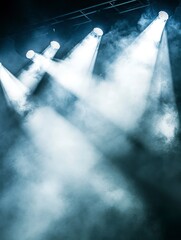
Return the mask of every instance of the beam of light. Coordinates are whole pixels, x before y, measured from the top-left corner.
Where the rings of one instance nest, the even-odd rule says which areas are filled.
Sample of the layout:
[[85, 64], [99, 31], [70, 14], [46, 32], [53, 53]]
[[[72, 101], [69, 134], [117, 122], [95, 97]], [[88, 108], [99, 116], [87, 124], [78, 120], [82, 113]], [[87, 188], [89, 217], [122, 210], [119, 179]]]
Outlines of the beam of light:
[[152, 86], [150, 94], [150, 108], [153, 113], [152, 120], [152, 128], [154, 133], [159, 137], [163, 139], [166, 143], [170, 143], [175, 137], [179, 127], [178, 112], [176, 105], [175, 100], [171, 70], [171, 67], [169, 55], [168, 44], [166, 31], [164, 31], [157, 60], [155, 71], [152, 82]]
[[92, 72], [95, 62], [98, 50], [98, 49], [101, 39], [100, 31], [102, 31], [101, 29], [95, 28], [94, 28], [92, 32], [80, 43], [76, 46], [75, 47], [68, 56], [65, 61], [68, 66], [68, 67], [72, 67], [76, 68], [76, 72], [78, 72], [82, 74], [84, 73], [85, 74], [92, 73]]
[[150, 84], [154, 70], [160, 41], [166, 22], [157, 17], [124, 52], [119, 54], [117, 59], [112, 63], [110, 68], [107, 69], [107, 79], [109, 80], [96, 85], [94, 81], [85, 74], [89, 72], [91, 59], [95, 60], [95, 56], [94, 52], [97, 50], [100, 40], [100, 38], [95, 37], [95, 33], [93, 30], [82, 43], [75, 47], [69, 56], [63, 61], [59, 63], [52, 63], [50, 67], [47, 70], [51, 76], [69, 90], [85, 100], [94, 108], [99, 111], [110, 120], [120, 127], [126, 130], [130, 130], [135, 128], [144, 112], [145, 111]]
[[[82, 204], [86, 210], [85, 225], [90, 227], [88, 235], [95, 223], [95, 215], [99, 220], [99, 224], [104, 217], [106, 212], [113, 208], [115, 209], [120, 218], [127, 216], [127, 222], [132, 222], [132, 215], [137, 216], [144, 214], [144, 208], [140, 198], [136, 193], [135, 189], [120, 173], [110, 166], [105, 166], [106, 159], [87, 141], [86, 136], [75, 128], [53, 110], [48, 107], [37, 109], [28, 117], [22, 126], [26, 133], [27, 139], [18, 139], [13, 147], [7, 154], [5, 162], [9, 162], [13, 155], [13, 167], [16, 171], [18, 181], [14, 181], [10, 189], [3, 192], [3, 196], [0, 201], [2, 207], [1, 211], [6, 215], [12, 211], [19, 216], [17, 221], [10, 221], [9, 238], [13, 240], [21, 238], [23, 230], [25, 239], [40, 239], [47, 234], [53, 225], [66, 222], [82, 212]], [[63, 234], [68, 232], [69, 226], [63, 230]], [[142, 221], [137, 221], [138, 227]]]
[[26, 100], [29, 93], [28, 89], [14, 76], [1, 64], [0, 65], [0, 79], [1, 85], [3, 89], [6, 99], [9, 105], [15, 109], [18, 113], [22, 113], [27, 110], [28, 110], [28, 105]]
[[73, 50], [72, 50], [64, 61], [60, 61], [59, 63], [52, 63], [51, 66], [47, 70], [48, 73], [56, 80], [78, 95], [84, 95], [88, 90], [91, 83], [91, 79], [93, 70], [95, 63], [101, 39], [103, 33], [101, 29], [95, 28], [94, 28], [92, 32], [86, 36], [86, 37], [82, 42], [75, 46]]
[[[45, 72], [45, 70], [43, 66], [42, 65], [43, 58], [40, 58], [40, 54], [35, 53], [33, 50], [29, 50], [26, 55], [26, 57], [32, 60], [33, 62], [29, 67], [27, 70], [23, 70], [18, 77], [27, 88], [29, 89], [30, 93], [34, 91], [38, 84], [41, 80]], [[47, 59], [52, 59], [60, 48], [60, 44], [59, 43], [55, 41], [51, 41], [49, 46], [43, 51], [42, 55]]]
[[92, 95], [89, 101], [92, 105], [97, 107], [106, 117], [122, 128], [126, 130], [130, 130], [135, 128], [139, 120], [145, 111], [150, 84], [154, 70], [155, 65], [160, 41], [166, 22], [158, 18], [156, 18], [140, 35], [124, 52], [120, 54], [107, 70], [107, 77], [108, 81], [102, 83], [94, 90], [95, 94]]

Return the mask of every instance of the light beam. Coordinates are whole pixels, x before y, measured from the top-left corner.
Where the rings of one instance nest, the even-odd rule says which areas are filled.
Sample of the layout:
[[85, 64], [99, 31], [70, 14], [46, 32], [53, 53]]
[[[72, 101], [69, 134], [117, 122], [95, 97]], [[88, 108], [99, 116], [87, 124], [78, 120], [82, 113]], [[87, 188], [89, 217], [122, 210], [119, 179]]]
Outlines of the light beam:
[[150, 94], [149, 100], [150, 98], [149, 106], [152, 116], [150, 117], [151, 129], [158, 138], [162, 138], [166, 143], [170, 143], [174, 140], [177, 133], [179, 127], [178, 112], [176, 105], [174, 92], [173, 88], [173, 84], [169, 54], [167, 36], [166, 31], [164, 31], [160, 47], [156, 65], [155, 70], [153, 77], [151, 90], [149, 96]]
[[0, 79], [1, 85], [3, 89], [6, 99], [9, 105], [14, 108], [17, 112], [21, 114], [28, 110], [27, 97], [27, 96], [29, 93], [28, 89], [12, 74], [1, 64], [0, 65]]
[[65, 60], [58, 63], [52, 63], [50, 67], [47, 68], [47, 72], [56, 80], [75, 93], [82, 96], [88, 92], [91, 84], [92, 84], [91, 80], [93, 70], [95, 63], [101, 38], [103, 33], [101, 29], [95, 27], [92, 32], [88, 34], [84, 40], [74, 47]]
[[[27, 88], [29, 89], [30, 93], [33, 92], [41, 80], [46, 70], [45, 68], [48, 61], [48, 60], [53, 58], [59, 49], [60, 48], [60, 44], [59, 43], [55, 41], [51, 41], [49, 46], [44, 50], [42, 54], [44, 57], [44, 58], [39, 54], [34, 52], [33, 50], [28, 51], [26, 55], [27, 58], [31, 59], [34, 63], [29, 66], [28, 70], [23, 70], [18, 77]], [[46, 61], [46, 65], [45, 63]]]
[[108, 81], [103, 82], [92, 91], [94, 91], [88, 101], [91, 105], [96, 107], [100, 112], [117, 125], [125, 130], [133, 130], [137, 125], [146, 108], [148, 94], [153, 73], [157, 57], [160, 41], [166, 22], [156, 18], [133, 42], [127, 49], [120, 53], [115, 61], [110, 63], [110, 66], [107, 70], [107, 77]]

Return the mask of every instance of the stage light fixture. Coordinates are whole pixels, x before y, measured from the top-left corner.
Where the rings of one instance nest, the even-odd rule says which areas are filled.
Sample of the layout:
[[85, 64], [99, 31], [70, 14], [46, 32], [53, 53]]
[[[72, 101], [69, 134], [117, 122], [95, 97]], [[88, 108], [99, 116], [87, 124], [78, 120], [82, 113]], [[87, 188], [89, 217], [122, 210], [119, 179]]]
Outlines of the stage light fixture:
[[101, 37], [103, 34], [103, 33], [102, 29], [98, 28], [94, 28], [93, 31], [97, 36]]
[[59, 49], [60, 48], [60, 44], [56, 41], [51, 41], [51, 43], [50, 44], [53, 49]]
[[159, 18], [160, 19], [166, 22], [168, 20], [169, 16], [165, 11], [160, 11], [158, 16]]
[[32, 50], [30, 50], [26, 53], [26, 57], [29, 59], [30, 59], [34, 58], [35, 54], [36, 53]]

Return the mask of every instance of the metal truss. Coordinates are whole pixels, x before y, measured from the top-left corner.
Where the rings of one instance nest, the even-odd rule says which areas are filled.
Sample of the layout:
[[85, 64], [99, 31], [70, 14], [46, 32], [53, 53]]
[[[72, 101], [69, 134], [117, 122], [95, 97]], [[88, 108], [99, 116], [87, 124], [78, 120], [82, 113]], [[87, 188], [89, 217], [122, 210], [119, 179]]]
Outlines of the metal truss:
[[35, 26], [40, 26], [45, 24], [50, 26], [70, 21], [72, 25], [80, 25], [92, 21], [91, 17], [95, 14], [104, 14], [106, 11], [111, 10], [116, 14], [121, 14], [139, 9], [144, 8], [150, 5], [150, 1], [148, 0], [125, 0], [127, 1], [121, 0], [112, 0], [108, 1], [105, 1], [102, 3], [97, 4], [84, 8], [54, 17], [44, 21], [38, 24], [35, 24]]

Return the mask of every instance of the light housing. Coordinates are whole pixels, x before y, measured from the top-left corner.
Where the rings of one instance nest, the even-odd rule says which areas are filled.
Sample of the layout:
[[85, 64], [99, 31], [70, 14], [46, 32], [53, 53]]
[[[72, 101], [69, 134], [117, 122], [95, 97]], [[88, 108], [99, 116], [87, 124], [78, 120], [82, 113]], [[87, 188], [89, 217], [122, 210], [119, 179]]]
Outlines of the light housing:
[[29, 59], [30, 59], [34, 58], [35, 54], [36, 53], [32, 50], [30, 50], [26, 53], [26, 57]]
[[60, 48], [60, 44], [56, 41], [51, 41], [50, 44], [53, 49], [57, 49], [58, 50]]
[[100, 37], [104, 34], [103, 33], [102, 29], [98, 28], [94, 28], [93, 30], [94, 34], [98, 36], [99, 37]]
[[160, 19], [166, 22], [168, 20], [169, 16], [165, 11], [160, 11], [158, 17]]

